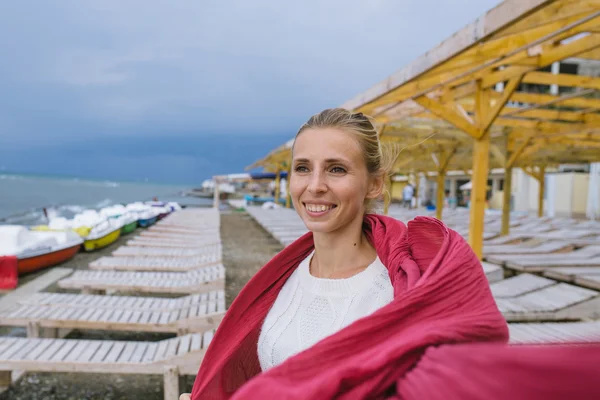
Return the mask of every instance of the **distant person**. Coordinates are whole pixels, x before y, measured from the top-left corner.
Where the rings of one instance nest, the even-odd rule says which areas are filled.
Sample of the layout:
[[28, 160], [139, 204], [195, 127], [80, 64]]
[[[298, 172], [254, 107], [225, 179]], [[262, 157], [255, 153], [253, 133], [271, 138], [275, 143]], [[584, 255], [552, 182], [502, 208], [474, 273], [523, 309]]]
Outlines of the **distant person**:
[[[503, 398], [545, 398], [547, 378], [552, 376], [567, 380], [567, 388], [577, 378], [584, 382], [583, 391], [596, 381], [599, 350], [564, 349], [544, 359], [538, 347], [505, 347], [508, 337], [507, 323], [496, 305], [480, 262], [463, 238], [434, 218], [418, 217], [406, 225], [398, 220], [373, 213], [374, 202], [381, 195], [392, 156], [383, 152], [375, 126], [367, 116], [342, 109], [328, 109], [310, 118], [297, 133], [293, 148], [290, 193], [294, 208], [310, 232], [289, 245], [256, 273], [235, 299], [216, 332], [204, 356], [191, 394], [182, 394], [180, 399], [328, 399], [401, 398], [405, 400], [441, 398], [448, 399], [500, 398], [496, 393], [502, 389]], [[437, 379], [442, 385], [429, 384]]]
[[414, 194], [414, 190], [413, 186], [409, 183], [403, 189], [403, 206], [409, 209], [413, 208], [412, 207], [412, 201]]

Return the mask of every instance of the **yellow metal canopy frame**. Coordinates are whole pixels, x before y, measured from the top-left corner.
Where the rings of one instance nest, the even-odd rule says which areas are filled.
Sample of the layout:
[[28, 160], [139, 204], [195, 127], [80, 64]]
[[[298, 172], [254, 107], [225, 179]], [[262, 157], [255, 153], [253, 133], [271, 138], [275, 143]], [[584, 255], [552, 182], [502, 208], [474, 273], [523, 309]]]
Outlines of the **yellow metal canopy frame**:
[[[598, 93], [600, 78], [582, 73], [575, 75], [549, 72], [549, 67], [556, 62], [573, 59], [582, 64], [600, 60], [600, 0], [506, 0], [406, 67], [341, 106], [373, 116], [377, 121], [382, 141], [403, 149], [395, 163], [395, 172], [436, 172], [439, 187], [443, 187], [447, 170], [471, 170], [473, 184], [470, 208], [469, 242], [478, 257], [482, 255], [486, 186], [490, 167], [505, 168], [503, 220], [502, 234], [508, 234], [512, 167], [520, 167], [539, 180], [543, 194], [543, 176], [546, 168], [562, 163], [600, 161], [600, 100]], [[251, 167], [262, 166], [268, 170], [289, 169], [291, 141]], [[438, 190], [438, 205], [443, 203], [443, 190]], [[440, 219], [442, 207], [437, 207]]]

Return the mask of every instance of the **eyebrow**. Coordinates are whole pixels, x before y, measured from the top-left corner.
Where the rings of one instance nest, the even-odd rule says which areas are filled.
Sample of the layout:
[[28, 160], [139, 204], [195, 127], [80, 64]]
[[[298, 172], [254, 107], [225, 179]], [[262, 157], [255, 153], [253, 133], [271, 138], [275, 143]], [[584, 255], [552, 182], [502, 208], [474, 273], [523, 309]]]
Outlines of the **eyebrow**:
[[[325, 160], [326, 163], [347, 163], [348, 161], [343, 159], [335, 158], [330, 158]], [[300, 159], [295, 159], [294, 162], [299, 163], [306, 163], [310, 161], [309, 159], [303, 158], [298, 158]]]

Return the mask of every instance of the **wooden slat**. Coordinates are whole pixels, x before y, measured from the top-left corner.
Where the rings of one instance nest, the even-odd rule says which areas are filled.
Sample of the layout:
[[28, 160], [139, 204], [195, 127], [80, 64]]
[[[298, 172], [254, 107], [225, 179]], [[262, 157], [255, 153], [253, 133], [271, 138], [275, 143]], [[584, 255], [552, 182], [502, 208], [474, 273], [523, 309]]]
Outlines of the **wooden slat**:
[[[44, 339], [39, 339], [40, 344], [33, 350], [24, 355], [23, 359], [26, 360], [34, 360], [38, 357], [54, 343], [55, 343], [55, 339], [51, 339], [43, 338]], [[1, 355], [1, 351], [0, 349], [0, 353]]]
[[86, 349], [89, 345], [90, 346], [93, 342], [86, 340], [78, 340], [76, 344], [66, 356], [64, 357], [63, 361], [67, 362], [71, 362], [77, 360], [82, 354]]
[[37, 360], [42, 361], [47, 361], [51, 359], [58, 351], [67, 344], [67, 341], [63, 340], [55, 340], [52, 344], [37, 357]]
[[78, 341], [74, 340], [65, 340], [65, 345], [61, 347], [59, 351], [54, 354], [50, 359], [50, 361], [59, 362], [63, 360], [71, 351], [74, 348]]
[[528, 274], [523, 274], [496, 282], [490, 285], [494, 298], [512, 297], [536, 290], [556, 284], [553, 280]]
[[125, 342], [114, 342], [110, 350], [106, 356], [103, 361], [109, 363], [114, 363], [120, 356], [125, 346]]
[[74, 361], [81, 362], [90, 362], [103, 343], [100, 341], [89, 341], [88, 345], [86, 346], [84, 350], [80, 352], [78, 357]]
[[116, 342], [112, 341], [103, 341], [100, 346], [99, 348], [94, 354], [90, 360], [90, 362], [94, 363], [97, 362], [103, 362], [108, 355], [111, 351]]

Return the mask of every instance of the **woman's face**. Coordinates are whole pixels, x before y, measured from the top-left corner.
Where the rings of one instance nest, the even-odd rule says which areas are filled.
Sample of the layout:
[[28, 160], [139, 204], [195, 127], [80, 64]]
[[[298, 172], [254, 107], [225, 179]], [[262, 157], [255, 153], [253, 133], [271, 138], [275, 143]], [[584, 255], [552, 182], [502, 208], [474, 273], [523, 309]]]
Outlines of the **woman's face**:
[[290, 182], [290, 193], [295, 208], [305, 224], [310, 231], [328, 233], [341, 230], [358, 218], [363, 219], [365, 198], [376, 198], [380, 194], [382, 179], [372, 178], [367, 169], [360, 145], [352, 134], [335, 128], [306, 129], [296, 139], [293, 150], [292, 171]]

